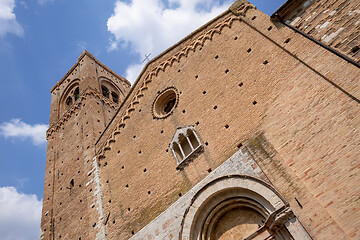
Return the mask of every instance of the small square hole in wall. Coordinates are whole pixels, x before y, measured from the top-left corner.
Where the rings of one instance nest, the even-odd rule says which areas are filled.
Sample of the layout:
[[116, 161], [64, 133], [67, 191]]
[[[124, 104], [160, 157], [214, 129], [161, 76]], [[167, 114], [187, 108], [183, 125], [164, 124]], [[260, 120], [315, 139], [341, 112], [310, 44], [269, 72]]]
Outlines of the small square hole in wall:
[[253, 101], [253, 105], [256, 105], [257, 103], [257, 101]]
[[292, 38], [288, 38], [283, 42], [285, 43], [289, 43], [291, 39]]
[[360, 50], [360, 47], [358, 46], [356, 46], [351, 49], [351, 53], [355, 54], [356, 53]]
[[244, 86], [243, 85], [243, 82], [241, 82], [237, 85], [240, 87]]
[[229, 69], [226, 69], [225, 72], [226, 74], [229, 73]]
[[250, 48], [246, 51], [249, 53], [253, 50]]

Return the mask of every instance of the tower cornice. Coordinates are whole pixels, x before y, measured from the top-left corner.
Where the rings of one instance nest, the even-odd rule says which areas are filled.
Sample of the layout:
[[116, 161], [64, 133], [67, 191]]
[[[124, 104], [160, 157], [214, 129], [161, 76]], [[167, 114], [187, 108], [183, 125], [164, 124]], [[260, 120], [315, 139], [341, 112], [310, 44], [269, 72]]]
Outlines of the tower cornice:
[[53, 93], [53, 91], [57, 89], [69, 76], [74, 70], [75, 68], [79, 66], [82, 59], [86, 56], [93, 60], [100, 66], [113, 75], [117, 78], [122, 80], [126, 85], [131, 86], [131, 83], [126, 79], [115, 72], [109, 68], [104, 64], [94, 57], [91, 53], [86, 50], [84, 50], [79, 56], [77, 61], [63, 77], [63, 78], [56, 83], [51, 89], [50, 92]]

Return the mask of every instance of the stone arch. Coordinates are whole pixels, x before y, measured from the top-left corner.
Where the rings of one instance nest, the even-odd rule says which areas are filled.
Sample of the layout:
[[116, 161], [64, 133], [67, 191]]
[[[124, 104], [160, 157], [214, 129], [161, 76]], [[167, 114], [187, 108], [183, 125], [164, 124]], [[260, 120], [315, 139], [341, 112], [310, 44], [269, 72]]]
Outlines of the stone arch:
[[79, 79], [75, 79], [77, 80], [73, 80], [71, 84], [68, 85], [68, 86], [63, 93], [60, 99], [59, 106], [60, 112], [60, 116], [66, 112], [75, 102], [80, 96], [80, 90], [79, 83]]
[[[217, 178], [211, 181], [199, 190], [192, 199], [190, 205], [185, 212], [182, 222], [179, 235], [179, 239], [190, 240], [216, 240], [233, 239], [234, 235], [238, 239], [296, 239], [287, 228], [285, 225], [288, 221], [296, 219], [289, 207], [287, 201], [273, 188], [267, 183], [256, 178], [244, 175], [231, 175]], [[301, 232], [308, 237], [303, 237], [300, 239], [311, 239], [303, 228], [299, 227]]]
[[123, 92], [114, 84], [109, 79], [102, 77], [100, 77], [99, 80], [100, 90], [102, 95], [105, 97], [118, 104], [120, 102], [124, 99], [125, 96]]

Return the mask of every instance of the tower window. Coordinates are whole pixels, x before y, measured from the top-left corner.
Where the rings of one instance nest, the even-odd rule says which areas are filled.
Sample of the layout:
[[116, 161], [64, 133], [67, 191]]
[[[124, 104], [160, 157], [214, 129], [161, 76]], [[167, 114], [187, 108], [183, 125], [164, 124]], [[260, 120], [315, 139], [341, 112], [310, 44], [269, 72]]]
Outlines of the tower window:
[[72, 102], [72, 98], [70, 95], [66, 100], [65, 102], [68, 108], [69, 107], [71, 106], [73, 101]]
[[79, 87], [77, 87], [74, 92], [74, 96], [75, 102], [79, 97], [79, 93], [80, 95], [79, 91]]
[[114, 85], [114, 83], [110, 82], [112, 81], [107, 79], [101, 78], [100, 80], [101, 92], [104, 97], [117, 104], [123, 100], [124, 95], [118, 87], [119, 86]]
[[175, 134], [171, 143], [170, 142], [170, 147], [176, 160], [177, 164], [177, 169], [183, 169], [188, 163], [194, 159], [203, 151], [203, 147], [199, 139], [196, 134], [195, 130], [196, 129], [192, 126], [181, 128], [176, 130]]
[[79, 97], [80, 95], [79, 85], [76, 81], [75, 83], [71, 84], [64, 94], [61, 98], [60, 107], [62, 112], [60, 113], [63, 113], [69, 109], [75, 102]]
[[114, 103], [118, 103], [119, 102], [119, 98], [117, 94], [113, 92], [110, 94], [112, 95], [112, 99]]
[[109, 98], [109, 90], [104, 86], [102, 86], [102, 95], [107, 98]]

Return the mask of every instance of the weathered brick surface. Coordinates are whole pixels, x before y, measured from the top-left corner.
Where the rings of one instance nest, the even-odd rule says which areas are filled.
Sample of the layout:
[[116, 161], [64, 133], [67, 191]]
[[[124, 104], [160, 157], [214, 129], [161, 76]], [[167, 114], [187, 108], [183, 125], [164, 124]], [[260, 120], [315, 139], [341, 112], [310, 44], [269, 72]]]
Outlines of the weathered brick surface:
[[[93, 167], [94, 145], [102, 131], [117, 109], [117, 105], [110, 102], [99, 94], [100, 90], [98, 78], [104, 77], [111, 79], [126, 91], [129, 85], [126, 81], [124, 85], [119, 84], [122, 79], [115, 80], [115, 76], [94, 59], [89, 53], [85, 52], [64, 79], [55, 86], [52, 92], [52, 101], [50, 119], [51, 124], [47, 134], [48, 143], [42, 218], [41, 228], [43, 239], [53, 239], [53, 233], [56, 239], [94, 239], [99, 230], [100, 224], [97, 208], [101, 207], [96, 199], [96, 186], [93, 181]], [[61, 97], [75, 81], [79, 81], [80, 97], [67, 111]], [[120, 100], [124, 99], [123, 95]]]
[[[360, 149], [359, 128], [360, 69], [277, 22], [271, 22], [268, 16], [250, 7], [244, 15], [235, 16], [229, 10], [150, 62], [139, 78], [125, 102], [94, 148], [95, 143], [116, 110], [101, 95], [89, 94], [81, 102], [80, 108], [74, 109], [68, 117], [59, 119], [61, 112], [58, 108], [63, 83], [57, 86], [60, 90], [53, 95], [50, 122], [59, 125], [56, 131], [49, 131], [42, 225], [47, 240], [51, 237], [52, 219], [55, 219], [55, 233], [57, 238], [61, 234], [63, 239], [91, 239], [106, 227], [107, 239], [128, 239], [138, 232], [177, 201], [237, 151], [241, 143], [249, 148], [256, 162], [252, 165], [255, 170], [259, 166], [270, 182], [289, 202], [297, 217], [314, 239], [359, 239], [359, 165]], [[182, 170], [176, 170], [177, 165], [169, 145], [177, 128], [193, 125], [204, 147], [203, 152]], [[152, 105], [159, 92], [172, 85], [179, 90], [179, 102], [172, 114], [164, 119], [155, 119], [152, 113]], [[82, 73], [87, 74], [80, 82], [80, 88], [100, 89], [91, 79], [99, 73], [89, 59], [88, 65], [84, 63]], [[166, 234], [165, 229], [175, 223], [168, 219], [153, 234]], [[98, 165], [100, 173], [100, 186], [91, 173], [97, 172]], [[67, 189], [71, 179], [75, 180], [75, 189]], [[79, 76], [73, 68], [69, 75], [74, 77]], [[61, 174], [57, 180], [57, 170]]]
[[[259, 132], [263, 133], [281, 157], [280, 166], [284, 166], [285, 175], [295, 175], [289, 180], [301, 182], [303, 198], [310, 201], [302, 203], [304, 208], [313, 210], [311, 214], [298, 210], [297, 215], [311, 234], [317, 239], [342, 238], [356, 238], [358, 222], [354, 216], [358, 203], [356, 196], [360, 193], [356, 181], [350, 185], [347, 179], [359, 179], [359, 170], [356, 166], [359, 152], [358, 125], [359, 103], [353, 98], [359, 98], [358, 69], [314, 43], [278, 23], [272, 23], [267, 16], [256, 10], [249, 10], [243, 21], [234, 21], [230, 28], [226, 27], [203, 45], [162, 71], [147, 84], [139, 102], [116, 134], [111, 136], [113, 129], [120, 125], [121, 111], [114, 123], [100, 141], [98, 151], [102, 150], [102, 144], [111, 139], [99, 162], [108, 164], [101, 169], [104, 192], [105, 212], [110, 212], [115, 224], [109, 224], [107, 228], [110, 239], [125, 239], [138, 231], [168, 207], [178, 198], [178, 194], [186, 192], [208, 174], [207, 170], [216, 168], [235, 151], [237, 145], [256, 136]], [[170, 151], [166, 151], [176, 128], [193, 124], [205, 147], [204, 152], [182, 171], [176, 171], [176, 163]], [[162, 120], [152, 119], [151, 107], [157, 93], [169, 86], [175, 86], [180, 91], [179, 104], [172, 115]], [[277, 167], [265, 164], [270, 181], [295, 205], [294, 199], [299, 194], [282, 178], [277, 178]], [[134, 99], [146, 76], [146, 70], [129, 99]], [[167, 52], [153, 63], [160, 63], [172, 55]], [[223, 22], [230, 13], [217, 20], [215, 24]], [[184, 46], [180, 45], [170, 51], [174, 54]]]
[[306, 0], [287, 16], [285, 16], [285, 20], [292, 25], [328, 45], [340, 51], [358, 62], [360, 61], [360, 1], [358, 0], [347, 1], [339, 0], [329, 0], [325, 1], [321, 0]]
[[258, 178], [264, 181], [268, 181], [246, 148], [239, 150], [205, 178], [180, 198], [160, 215], [130, 239], [179, 239], [179, 233], [181, 229], [184, 215], [196, 193], [210, 182], [220, 177], [231, 175], [246, 175]]

